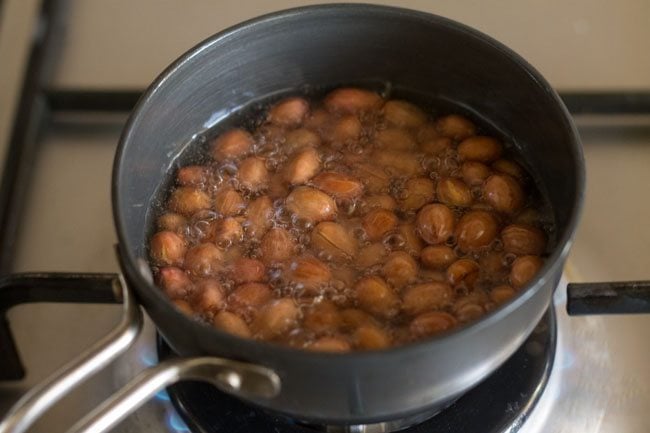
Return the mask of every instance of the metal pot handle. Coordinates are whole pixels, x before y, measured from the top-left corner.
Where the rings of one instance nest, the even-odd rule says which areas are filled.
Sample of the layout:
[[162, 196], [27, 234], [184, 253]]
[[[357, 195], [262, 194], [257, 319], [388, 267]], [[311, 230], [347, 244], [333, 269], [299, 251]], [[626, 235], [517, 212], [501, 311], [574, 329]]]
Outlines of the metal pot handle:
[[570, 283], [567, 287], [567, 311], [570, 316], [600, 314], [650, 314], [650, 281], [630, 281], [625, 282], [579, 283]]
[[280, 392], [280, 380], [276, 373], [267, 368], [250, 364], [212, 357], [202, 357], [170, 360], [145, 370], [137, 377], [77, 423], [67, 433], [102, 433], [109, 430], [151, 398], [162, 388], [184, 380], [196, 380], [208, 382], [231, 394], [248, 398], [272, 398]]
[[141, 331], [143, 321], [141, 312], [131, 293], [126, 288], [124, 279], [120, 276], [113, 280], [113, 290], [116, 298], [123, 298], [123, 316], [116, 328], [77, 358], [65, 365], [22, 397], [9, 411], [0, 425], [0, 433], [23, 433], [48, 409], [70, 391], [108, 364], [112, 360], [124, 352], [134, 341]]
[[[71, 430], [96, 433], [106, 431], [140, 406], [162, 388], [182, 380], [200, 380], [208, 382], [231, 394], [249, 398], [271, 398], [280, 392], [280, 380], [277, 374], [270, 369], [256, 365], [212, 357], [200, 357], [168, 361], [147, 369], [75, 425]], [[64, 366], [21, 398], [9, 411], [0, 424], [0, 433], [23, 433], [47, 410], [69, 392], [128, 349], [142, 330], [143, 320], [141, 311], [123, 276], [119, 275], [111, 282], [115, 297], [123, 300], [123, 316], [117, 327], [81, 355]]]

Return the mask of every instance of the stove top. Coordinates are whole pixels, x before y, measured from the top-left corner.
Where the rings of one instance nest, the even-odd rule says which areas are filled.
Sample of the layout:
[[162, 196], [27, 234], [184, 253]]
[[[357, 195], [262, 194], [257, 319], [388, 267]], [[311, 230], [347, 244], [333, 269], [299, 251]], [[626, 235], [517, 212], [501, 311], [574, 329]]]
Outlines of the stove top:
[[[120, 113], [102, 114], [58, 112], [46, 123], [30, 170], [31, 188], [24, 191], [24, 211], [15, 232], [16, 244], [12, 251], [13, 271], [59, 271], [114, 272], [118, 270], [113, 249], [115, 238], [112, 226], [109, 189], [111, 164], [119, 134], [126, 116]], [[646, 433], [650, 424], [650, 343], [647, 337], [650, 321], [649, 316], [601, 317], [568, 317], [565, 312], [565, 280], [556, 291], [554, 306], [557, 319], [557, 355], [546, 387], [519, 432], [524, 433], [548, 432], [569, 433]], [[650, 235], [621, 220], [644, 214], [636, 198], [645, 196], [647, 183], [640, 182], [650, 165], [650, 123], [633, 117], [623, 124], [615, 118], [577, 117], [587, 159], [588, 191], [609, 191], [606, 197], [588, 195], [582, 224], [566, 270], [567, 277], [572, 281], [645, 278], [639, 253]], [[120, 307], [107, 305], [34, 304], [15, 307], [8, 312], [8, 319], [27, 373], [22, 381], [0, 382], [0, 415], [24, 393], [108, 332], [119, 321]], [[102, 372], [51, 410], [31, 431], [37, 433], [56, 433], [93, 408], [140, 370], [156, 361], [155, 331], [148, 321], [137, 345]], [[186, 432], [190, 429], [172, 405], [167, 394], [162, 393], [114, 429], [118, 433], [137, 433], [145, 431]], [[612, 160], [627, 168], [611, 176]], [[611, 237], [610, 224], [616, 224], [616, 235]]]
[[[565, 282], [648, 279], [647, 247], [650, 243], [650, 230], [640, 230], [650, 212], [650, 202], [645, 198], [650, 180], [650, 94], [642, 93], [604, 94], [562, 93], [577, 123], [584, 146], [587, 168], [587, 192], [583, 216], [561, 285], [556, 292], [553, 304], [556, 320], [556, 352], [546, 387], [528, 393], [528, 402], [535, 393], [540, 396], [535, 406], [513, 397], [511, 406], [500, 399], [493, 416], [522, 421], [506, 426], [499, 419], [489, 427], [496, 431], [527, 433], [647, 433], [650, 428], [650, 316], [568, 317], [565, 312]], [[58, 89], [45, 79], [48, 73], [43, 53], [49, 53], [48, 36], [53, 30], [41, 16], [38, 33], [26, 31], [24, 40], [33, 45], [31, 66], [25, 69], [25, 88], [20, 98], [4, 175], [12, 188], [12, 195], [0, 194], [0, 272], [41, 271], [118, 272], [113, 247], [115, 242], [110, 205], [110, 174], [115, 148], [127, 114], [139, 93], [92, 86], [75, 91], [71, 80]], [[119, 320], [122, 308], [113, 305], [45, 304], [20, 305], [8, 311], [8, 321], [27, 374], [21, 381], [0, 381], [0, 418], [19, 397], [107, 333]], [[155, 329], [148, 320], [135, 346], [51, 410], [30, 431], [34, 433], [60, 433], [147, 366], [157, 362]], [[112, 430], [118, 433], [160, 432], [164, 433], [189, 432], [192, 421], [184, 422], [181, 391], [187, 384], [162, 392]], [[250, 410], [241, 416], [227, 412], [230, 403], [220, 401], [218, 411], [225, 423], [219, 432], [237, 431], [241, 417], [267, 417]], [[30, 5], [38, 13], [35, 0], [0, 2], [1, 6]], [[76, 43], [86, 43], [92, 52], [101, 52], [84, 37], [69, 38]], [[55, 2], [43, 1], [43, 14], [51, 13]], [[142, 34], [140, 15], [133, 14], [139, 21], [132, 27]], [[121, 10], [108, 2], [94, 2], [103, 7]], [[640, 72], [638, 58], [632, 58], [633, 70]], [[108, 69], [92, 76], [116, 75]], [[214, 27], [214, 16], [205, 14], [210, 25]], [[437, 420], [460, 416], [444, 413]], [[286, 424], [273, 424], [279, 432]], [[179, 50], [190, 46], [180, 41]], [[15, 205], [9, 215], [7, 203]], [[73, 77], [67, 72], [59, 77]]]
[[[116, 272], [109, 189], [112, 158], [125, 116], [117, 113], [108, 115], [57, 113], [41, 132], [42, 139], [30, 170], [31, 187], [25, 195], [25, 210], [17, 233], [13, 271], [54, 271]], [[565, 280], [557, 290], [554, 302], [557, 321], [557, 354], [547, 385], [519, 433], [616, 433], [621, 432], [646, 433], [650, 424], [650, 346], [646, 330], [650, 328], [650, 316], [569, 317], [565, 314]], [[609, 193], [605, 204], [600, 197], [587, 196], [584, 219], [565, 273], [571, 281], [602, 279], [645, 278], [634, 266], [636, 258], [628, 249], [646, 241], [648, 233], [636, 230], [634, 224], [617, 223], [617, 238], [605, 239], [601, 233], [621, 216], [604, 210], [614, 208], [628, 214], [640, 205], [629, 197], [642, 197], [645, 193], [645, 184], [633, 180], [643, 178], [650, 163], [650, 128], [632, 118], [628, 127], [603, 118], [577, 118], [585, 148], [589, 175], [588, 191], [617, 189], [625, 194]], [[17, 382], [0, 382], [0, 413], [4, 413], [21, 395], [108, 332], [119, 319], [120, 307], [108, 305], [35, 304], [15, 307], [8, 312], [8, 319], [27, 372], [25, 379]], [[157, 361], [154, 329], [148, 321], [137, 345], [102, 372], [51, 410], [31, 431], [37, 433], [56, 433], [98, 404], [140, 370]], [[118, 433], [137, 433], [145, 431], [189, 432], [188, 426], [173, 406], [167, 393], [160, 393], [158, 397], [141, 408], [113, 430]], [[612, 177], [610, 167], [612, 159], [628, 167], [619, 177]], [[633, 210], [625, 210], [631, 201]]]
[[[333, 433], [381, 433], [399, 430], [405, 433], [453, 433], [457, 432], [474, 433], [486, 433], [519, 432], [540, 398], [548, 381], [555, 357], [556, 347], [556, 323], [554, 310], [550, 309], [518, 351], [514, 354], [496, 371], [441, 412], [434, 414], [423, 414], [408, 419], [368, 425], [338, 426], [308, 425], [249, 405], [207, 384], [199, 382], [182, 382], [168, 388], [168, 394], [173, 405], [192, 432], [201, 433], [238, 433], [251, 432], [306, 433], [321, 431]], [[157, 341], [159, 360], [167, 360], [176, 356], [160, 336]]]

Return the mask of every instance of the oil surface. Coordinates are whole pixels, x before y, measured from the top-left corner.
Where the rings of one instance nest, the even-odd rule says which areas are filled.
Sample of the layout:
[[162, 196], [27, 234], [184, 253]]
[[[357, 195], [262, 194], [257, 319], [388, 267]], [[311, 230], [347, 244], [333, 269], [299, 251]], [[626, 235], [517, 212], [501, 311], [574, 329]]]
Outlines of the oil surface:
[[[379, 349], [425, 338], [476, 319], [511, 298], [532, 278], [553, 245], [553, 225], [548, 205], [508, 135], [490, 125], [485, 119], [448, 101], [427, 99], [385, 85], [380, 92], [357, 91], [347, 95], [340, 89], [328, 94], [310, 88], [299, 97], [280, 95], [248, 106], [191, 140], [177, 160], [150, 214], [155, 217], [150, 248], [153, 269], [159, 285], [182, 310], [229, 333], [315, 350], [336, 351]], [[224, 158], [218, 149], [234, 129], [247, 137], [248, 148]], [[368, 107], [355, 107], [354, 97], [369, 99]], [[508, 201], [513, 192], [522, 192], [519, 202]], [[478, 138], [488, 144], [472, 145]], [[266, 212], [260, 221], [259, 208]], [[492, 155], [489, 146], [498, 146]]]

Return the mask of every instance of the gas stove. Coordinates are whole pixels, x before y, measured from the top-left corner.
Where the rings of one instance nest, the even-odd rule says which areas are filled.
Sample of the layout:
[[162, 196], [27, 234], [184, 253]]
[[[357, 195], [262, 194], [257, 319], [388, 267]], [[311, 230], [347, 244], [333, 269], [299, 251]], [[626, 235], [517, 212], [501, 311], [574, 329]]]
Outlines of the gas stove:
[[[397, 431], [408, 433], [418, 433], [435, 432], [440, 433], [465, 432], [498, 433], [506, 431], [519, 431], [532, 412], [545, 389], [555, 360], [556, 346], [556, 322], [554, 309], [549, 309], [531, 335], [513, 355], [496, 371], [481, 383], [441, 410], [437, 408], [434, 413], [428, 412], [420, 413], [410, 417], [372, 424], [356, 425], [326, 425], [312, 424], [266, 412], [261, 409], [250, 406], [210, 385], [199, 382], [182, 382], [169, 387], [166, 395], [182, 419], [191, 431], [210, 433], [226, 432], [271, 431], [279, 433], [306, 433], [320, 431], [331, 433], [379, 433]], [[161, 337], [157, 339], [158, 357], [160, 361], [176, 357], [173, 352]]]
[[[574, 114], [585, 148], [588, 184], [584, 215], [570, 259], [550, 310], [533, 335], [501, 369], [440, 414], [409, 427], [406, 432], [437, 431], [611, 433], [615, 432], [646, 433], [650, 428], [650, 346], [650, 316], [567, 317], [565, 287], [567, 281], [648, 279], [646, 251], [650, 234], [637, 228], [650, 213], [645, 197], [650, 163], [650, 95], [646, 92], [607, 93], [564, 93], [560, 94]], [[118, 272], [113, 247], [115, 242], [110, 205], [110, 172], [116, 144], [127, 114], [140, 92], [131, 90], [54, 88], [41, 86], [47, 65], [35, 63], [27, 71], [27, 86], [16, 117], [3, 187], [0, 268], [1, 273], [31, 271], [90, 272]], [[38, 303], [15, 306], [6, 315], [27, 375], [22, 380], [0, 381], [0, 418], [21, 395], [110, 331], [120, 319], [120, 306], [100, 304]], [[340, 428], [306, 425], [246, 406], [210, 387], [189, 382], [162, 391], [118, 425], [114, 432], [233, 432], [246, 431], [305, 432]], [[157, 335], [150, 321], [145, 318], [144, 329], [134, 346], [49, 411], [30, 431], [47, 433], [63, 431], [142, 370], [174, 355]], [[32, 52], [35, 58], [51, 49], [47, 28]], [[381, 426], [356, 426], [349, 431], [383, 431]], [[0, 355], [5, 356], [7, 347], [1, 346]]]
[[[408, 433], [440, 432], [525, 433], [555, 431], [598, 431], [609, 408], [609, 398], [598, 394], [600, 383], [592, 378], [612, 377], [612, 361], [598, 337], [605, 334], [604, 321], [596, 317], [587, 318], [576, 333], [574, 322], [565, 312], [565, 280], [558, 287], [552, 306], [520, 349], [489, 377], [438, 413], [423, 413], [407, 419], [367, 425], [344, 426], [336, 425], [313, 425], [255, 408], [202, 382], [181, 382], [160, 391], [148, 402], [115, 428], [117, 432], [157, 431], [211, 433], [220, 432], [271, 431], [280, 433], [337, 432], [386, 432], [398, 430]], [[22, 305], [10, 310], [9, 319], [28, 373], [26, 380], [2, 386], [3, 403], [11, 404], [20, 394], [44, 378], [33, 373], [48, 373], [56, 366], [57, 356], [73, 357], [87, 347], [69, 347], [67, 354], [65, 343], [71, 340], [90, 346], [88, 329], [100, 330], [98, 322], [110, 329], [111, 325], [103, 320], [109, 317], [116, 319], [121, 314], [113, 305], [46, 304]], [[145, 320], [143, 331], [132, 348], [78, 390], [70, 394], [36, 425], [33, 431], [52, 431], [53, 422], [64, 431], [71, 423], [73, 414], [80, 417], [99, 403], [111, 392], [122, 386], [138, 372], [177, 357], [159, 335], [149, 320]], [[631, 405], [643, 398], [643, 383], [635, 388], [632, 383], [623, 383], [627, 388], [614, 388], [623, 398], [628, 397]], [[93, 296], [80, 292], [94, 290], [89, 282], [81, 282], [63, 297], [89, 300]], [[45, 321], [34, 329], [22, 321]], [[97, 278], [109, 284], [110, 274], [97, 274]], [[0, 290], [0, 301], [12, 300], [8, 293]], [[38, 289], [37, 281], [20, 288], [25, 290]], [[43, 360], [51, 361], [45, 367], [38, 364]], [[44, 273], [34, 279], [50, 277]], [[34, 297], [38, 299], [39, 291], [34, 290]], [[30, 333], [34, 338], [25, 338]]]

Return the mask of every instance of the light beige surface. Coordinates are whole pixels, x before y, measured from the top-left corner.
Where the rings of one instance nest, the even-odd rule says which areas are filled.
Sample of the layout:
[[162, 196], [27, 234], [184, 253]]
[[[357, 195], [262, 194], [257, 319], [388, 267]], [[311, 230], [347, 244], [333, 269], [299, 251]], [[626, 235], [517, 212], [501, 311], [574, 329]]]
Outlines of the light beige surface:
[[[610, 2], [578, 0], [572, 2], [512, 1], [485, 1], [403, 1], [406, 6], [433, 11], [479, 28], [516, 49], [542, 71], [556, 87], [567, 89], [650, 88], [650, 2], [645, 0]], [[71, 0], [65, 48], [53, 84], [72, 87], [144, 87], [170, 60], [204, 37], [228, 25], [260, 13], [298, 4], [290, 1], [264, 2], [141, 0]], [[70, 129], [60, 122], [43, 143], [16, 251], [16, 270], [112, 271], [117, 269], [112, 249], [115, 238], [111, 219], [109, 195], [110, 167], [120, 125]], [[547, 389], [548, 413], [537, 410], [539, 423], [528, 422], [526, 428], [534, 432], [591, 433], [647, 432], [648, 414], [649, 316], [570, 318], [560, 315], [561, 337], [565, 341], [554, 372], [557, 387]], [[650, 235], [646, 222], [650, 213], [650, 201], [645, 200], [650, 182], [650, 135], [648, 127], [607, 130], [582, 127], [588, 174], [584, 215], [570, 259], [575, 278], [591, 280], [650, 278], [648, 255]], [[17, 396], [105, 332], [118, 315], [114, 306], [90, 307], [33, 305], [12, 309], [9, 322], [17, 329], [17, 340], [32, 372], [27, 381], [10, 389], [3, 385], [4, 398], [14, 391]], [[107, 390], [124, 381], [126, 372], [108, 368], [93, 384], [104, 392], [76, 393], [35, 429], [39, 432], [63, 431], [58, 424], [95, 404]], [[37, 0], [4, 0], [0, 46], [26, 47], [31, 31], [15, 22], [6, 27], [8, 5], [21, 5], [11, 16], [31, 22], [25, 13]], [[0, 75], [12, 68], [14, 82], [0, 81], [0, 104], [6, 104], [6, 95], [18, 89], [23, 57], [0, 57]], [[154, 412], [150, 426], [146, 420], [150, 413], [142, 410], [133, 418], [140, 423], [125, 423], [116, 432], [155, 431], [165, 415]], [[9, 43], [3, 35], [13, 27]], [[575, 360], [578, 354], [584, 354], [584, 364]], [[0, 119], [8, 113], [0, 105]], [[560, 389], [554, 398], [548, 393]]]
[[25, 71], [36, 14], [40, 4], [40, 0], [5, 0], [0, 2], [0, 162], [4, 161], [5, 154], [21, 89], [22, 78]]
[[[431, 12], [463, 22], [489, 34], [517, 51], [539, 69], [555, 87], [562, 89], [621, 89], [650, 88], [650, 3], [646, 0], [624, 0], [613, 2], [602, 0], [576, 0], [565, 2], [502, 0], [491, 1], [471, 0], [422, 0], [388, 1], [377, 0], [373, 3], [396, 5]], [[268, 12], [301, 5], [332, 2], [287, 0], [273, 1], [196, 0], [189, 2], [174, 0], [71, 0], [65, 47], [52, 84], [65, 87], [144, 87], [176, 57], [206, 37], [240, 21]]]
[[118, 123], [91, 122], [83, 126], [74, 125], [71, 129], [63, 122], [50, 129], [35, 162], [30, 194], [26, 206], [14, 260], [15, 271], [57, 271], [112, 272], [118, 269], [114, 249], [116, 241], [112, 221], [110, 186], [112, 162], [122, 124]]
[[587, 176], [584, 211], [569, 260], [575, 272], [574, 278], [583, 281], [604, 281], [644, 279], [650, 281], [650, 233], [647, 222], [650, 215], [650, 202], [647, 198], [650, 184], [650, 119], [640, 120], [637, 126], [611, 126], [606, 128], [595, 126], [593, 119], [578, 118], [581, 137], [584, 144]]

